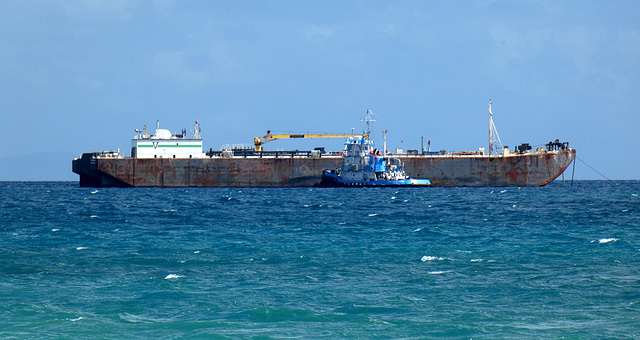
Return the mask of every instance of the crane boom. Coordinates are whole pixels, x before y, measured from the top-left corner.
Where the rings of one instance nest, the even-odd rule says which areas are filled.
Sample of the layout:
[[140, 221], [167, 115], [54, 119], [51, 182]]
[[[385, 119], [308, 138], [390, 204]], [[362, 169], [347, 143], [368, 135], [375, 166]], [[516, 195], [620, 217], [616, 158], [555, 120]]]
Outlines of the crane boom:
[[254, 143], [256, 151], [262, 151], [262, 145], [266, 143], [279, 139], [307, 138], [339, 138], [358, 137], [362, 137], [362, 135], [348, 134], [280, 134], [272, 135], [269, 129], [266, 135], [261, 137], [254, 137]]

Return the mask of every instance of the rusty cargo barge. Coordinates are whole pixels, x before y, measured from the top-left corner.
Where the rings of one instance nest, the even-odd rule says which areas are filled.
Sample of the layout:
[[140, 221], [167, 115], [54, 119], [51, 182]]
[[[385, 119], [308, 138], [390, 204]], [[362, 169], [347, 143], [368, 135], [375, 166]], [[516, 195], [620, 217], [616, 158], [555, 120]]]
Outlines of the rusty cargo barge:
[[[162, 158], [146, 159], [115, 157], [113, 153], [86, 153], [80, 158], [73, 161], [73, 171], [80, 176], [80, 186], [89, 187], [311, 187], [320, 183], [323, 170], [339, 167], [343, 158], [338, 155], [325, 155], [315, 156], [295, 151], [267, 153], [255, 155], [226, 157], [214, 155], [210, 157], [195, 159]], [[408, 176], [430, 179], [433, 186], [544, 186], [560, 176], [575, 157], [575, 149], [561, 150], [504, 156], [448, 155], [395, 155], [405, 163], [405, 170]]]
[[[172, 134], [167, 130], [157, 128], [155, 135], [149, 135], [146, 130], [136, 130], [137, 134], [132, 141], [131, 157], [125, 157], [118, 151], [107, 151], [87, 153], [72, 161], [73, 172], [80, 176], [79, 185], [85, 187], [311, 187], [319, 185], [324, 169], [337, 169], [343, 162], [342, 152], [326, 152], [321, 149], [310, 151], [264, 151], [261, 144], [283, 138], [348, 138], [354, 135], [272, 135], [268, 132], [266, 136], [254, 138], [254, 147], [226, 147], [219, 151], [203, 152], [199, 125], [196, 121], [193, 138], [185, 139], [185, 130], [180, 134]], [[473, 152], [437, 152], [410, 150], [406, 152], [398, 150], [390, 155], [403, 161], [407, 176], [429, 179], [434, 187], [441, 186], [447, 187], [462, 186], [478, 187], [483, 186], [544, 186], [562, 174], [576, 157], [576, 151], [570, 148], [568, 143], [556, 140], [534, 150], [527, 144], [519, 145], [513, 152], [502, 146], [492, 121], [491, 105], [489, 111], [489, 147], [487, 153], [483, 147]]]

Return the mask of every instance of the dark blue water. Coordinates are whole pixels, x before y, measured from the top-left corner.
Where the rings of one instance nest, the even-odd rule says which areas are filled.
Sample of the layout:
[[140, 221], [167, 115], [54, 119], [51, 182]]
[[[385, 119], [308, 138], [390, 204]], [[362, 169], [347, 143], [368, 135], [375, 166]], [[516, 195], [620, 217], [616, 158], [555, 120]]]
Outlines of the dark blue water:
[[579, 181], [570, 186], [557, 183], [540, 188], [306, 189], [154, 189], [79, 188], [77, 183], [47, 182], [40, 183], [0, 182], [0, 338], [448, 338], [452, 339], [541, 338], [640, 338], [640, 181]]

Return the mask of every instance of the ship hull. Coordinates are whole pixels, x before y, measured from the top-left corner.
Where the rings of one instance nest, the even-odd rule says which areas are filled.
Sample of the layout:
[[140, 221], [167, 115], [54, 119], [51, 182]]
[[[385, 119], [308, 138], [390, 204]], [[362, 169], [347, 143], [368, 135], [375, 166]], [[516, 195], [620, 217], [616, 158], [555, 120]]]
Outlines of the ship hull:
[[[142, 159], [138, 158], [102, 158], [86, 152], [81, 158], [73, 160], [73, 171], [80, 175], [80, 186], [87, 187], [310, 187], [319, 185], [324, 170], [338, 168], [344, 160], [341, 156], [301, 157], [297, 156], [264, 158], [260, 157], [215, 157], [179, 159], [165, 158]], [[560, 176], [574, 159], [576, 154], [574, 149], [558, 150], [558, 151], [505, 156], [413, 155], [396, 155], [405, 165], [405, 171], [408, 176], [416, 178], [429, 178], [433, 187], [443, 186], [447, 187], [464, 186], [476, 187], [487, 186], [544, 186]]]
[[504, 156], [462, 156], [452, 155], [429, 157], [399, 157], [405, 164], [405, 170], [408, 176], [419, 178], [428, 178], [434, 186], [454, 187], [459, 186], [477, 187], [482, 186], [494, 187], [513, 186], [543, 186], [551, 182], [563, 173], [575, 158], [576, 152], [573, 148], [551, 152]]

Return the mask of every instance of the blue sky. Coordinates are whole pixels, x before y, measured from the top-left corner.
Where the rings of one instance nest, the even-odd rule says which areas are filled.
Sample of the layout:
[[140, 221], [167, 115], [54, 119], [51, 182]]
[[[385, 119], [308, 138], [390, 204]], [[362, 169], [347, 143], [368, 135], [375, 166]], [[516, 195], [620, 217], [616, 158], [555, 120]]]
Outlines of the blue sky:
[[[135, 128], [160, 125], [173, 131], [191, 130], [196, 119], [201, 123], [205, 148], [219, 149], [224, 144], [249, 144], [268, 130], [275, 132], [345, 133], [363, 128], [361, 120], [369, 108], [375, 114], [374, 137], [381, 144], [380, 130], [388, 129], [389, 148], [419, 149], [421, 138], [431, 141], [432, 149], [456, 151], [486, 148], [488, 101], [493, 100], [494, 120], [504, 145], [513, 147], [524, 142], [537, 146], [558, 138], [578, 150], [575, 179], [604, 179], [584, 163], [611, 179], [640, 179], [640, 20], [640, 1], [165, 1], [91, 0], [47, 1], [6, 1], [0, 4], [0, 180], [78, 180], [71, 170], [71, 160], [85, 152], [120, 149], [128, 154]], [[277, 141], [266, 145], [267, 149], [307, 149], [322, 145], [330, 149], [341, 149], [342, 140], [312, 140], [308, 141]]]

